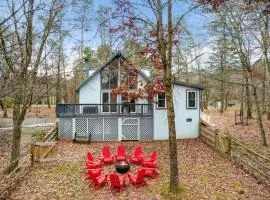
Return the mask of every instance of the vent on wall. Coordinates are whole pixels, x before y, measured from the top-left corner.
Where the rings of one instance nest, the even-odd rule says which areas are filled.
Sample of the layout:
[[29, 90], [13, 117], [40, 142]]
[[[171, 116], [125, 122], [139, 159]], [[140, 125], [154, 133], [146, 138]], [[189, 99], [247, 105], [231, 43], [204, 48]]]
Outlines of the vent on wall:
[[186, 118], [186, 122], [192, 122], [192, 118]]

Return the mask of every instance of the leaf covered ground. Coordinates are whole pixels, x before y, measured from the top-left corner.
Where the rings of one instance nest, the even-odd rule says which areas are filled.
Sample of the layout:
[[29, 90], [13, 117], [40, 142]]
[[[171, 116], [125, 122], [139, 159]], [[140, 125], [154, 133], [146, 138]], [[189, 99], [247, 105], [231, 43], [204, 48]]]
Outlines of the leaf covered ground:
[[[33, 105], [27, 110], [25, 118], [32, 118], [34, 117], [39, 118], [43, 118], [48, 117], [52, 119], [55, 119], [56, 117], [55, 109], [55, 105], [51, 105], [51, 108], [48, 108], [47, 105]], [[13, 109], [11, 108], [7, 108], [8, 118], [12, 118], [13, 113]], [[3, 114], [3, 112], [1, 108], [0, 111], [0, 126], [1, 124], [1, 118]], [[1, 125], [4, 126], [4, 124]]]
[[[0, 133], [0, 170], [1, 170], [7, 166], [9, 162], [11, 149], [12, 141], [12, 136], [13, 132], [11, 131], [7, 131], [3, 133]], [[45, 132], [48, 131], [48, 128], [25, 128], [22, 130], [21, 143], [21, 155], [25, 155], [29, 153], [30, 153], [30, 144], [33, 140], [35, 138], [39, 137], [40, 134]]]
[[[254, 119], [249, 119], [248, 122], [248, 126], [244, 126], [240, 124], [236, 125], [235, 124], [235, 110], [234, 108], [230, 108], [230, 109], [222, 114], [220, 113], [216, 110], [207, 110], [209, 111], [205, 112], [211, 116], [211, 123], [215, 124], [218, 129], [223, 133], [231, 135], [231, 136], [239, 141], [244, 143], [251, 148], [261, 154], [262, 154], [270, 159], [270, 147], [267, 147], [262, 146], [261, 142], [261, 138], [260, 131], [257, 121], [253, 115]], [[266, 136], [269, 146], [270, 146], [270, 121], [265, 119], [264, 120], [264, 125]]]
[[[126, 147], [128, 152], [132, 152], [136, 145], [141, 145], [146, 154], [150, 154], [152, 150], [158, 150], [158, 170], [160, 174], [156, 180], [147, 179], [148, 186], [143, 186], [138, 189], [129, 184], [124, 188], [124, 192], [114, 195], [110, 192], [108, 184], [97, 191], [88, 187], [88, 182], [84, 180], [84, 171], [83, 167], [86, 152], [90, 150], [95, 155], [100, 155], [101, 149], [104, 144], [109, 145], [114, 152], [119, 142], [107, 142], [101, 143], [81, 144], [69, 142], [60, 142], [58, 145], [58, 161], [36, 164], [35, 166], [26, 178], [20, 182], [11, 195], [9, 199], [113, 199], [143, 199], [147, 200], [156, 199], [234, 199], [254, 199], [258, 200], [263, 199], [267, 200], [270, 199], [270, 187], [258, 181], [242, 170], [234, 166], [232, 162], [219, 155], [199, 140], [183, 140], [178, 142], [178, 159], [180, 170], [180, 178], [181, 188], [178, 193], [168, 193], [169, 161], [168, 142], [164, 141], [146, 142], [123, 142]], [[103, 173], [106, 171], [113, 171], [114, 167], [112, 165], [103, 167]], [[132, 165], [131, 172], [135, 173], [137, 167]]]

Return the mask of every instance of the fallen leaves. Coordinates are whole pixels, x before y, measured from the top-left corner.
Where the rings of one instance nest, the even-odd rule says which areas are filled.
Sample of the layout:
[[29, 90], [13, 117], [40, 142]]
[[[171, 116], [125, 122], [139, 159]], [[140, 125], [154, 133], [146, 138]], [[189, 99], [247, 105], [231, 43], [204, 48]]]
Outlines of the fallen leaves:
[[[90, 150], [95, 156], [99, 156], [103, 145], [105, 144], [110, 146], [114, 153], [120, 142], [98, 142], [89, 144], [81, 144], [69, 142], [60, 142], [58, 147], [59, 151], [59, 157], [58, 161], [36, 165], [27, 177], [23, 180], [12, 194], [10, 199], [113, 199], [187, 199], [270, 199], [270, 193], [269, 186], [262, 184], [258, 184], [255, 179], [240, 169], [235, 167], [230, 161], [220, 156], [199, 140], [186, 140], [182, 141], [178, 141], [178, 158], [180, 170], [180, 179], [181, 187], [178, 192], [174, 193], [169, 192], [168, 188], [169, 182], [169, 154], [167, 141], [139, 142], [123, 142], [128, 152], [133, 152], [136, 145], [140, 145], [144, 148], [144, 153], [149, 155], [154, 150], [158, 150], [158, 167], [159, 175], [156, 180], [146, 179], [148, 186], [144, 186], [137, 189], [128, 183], [122, 193], [114, 195], [110, 192], [108, 184], [97, 191], [88, 187], [88, 182], [84, 180], [84, 161], [86, 152]], [[114, 165], [105, 165], [102, 172], [110, 171], [114, 171]], [[131, 172], [134, 173], [139, 166], [131, 165]]]

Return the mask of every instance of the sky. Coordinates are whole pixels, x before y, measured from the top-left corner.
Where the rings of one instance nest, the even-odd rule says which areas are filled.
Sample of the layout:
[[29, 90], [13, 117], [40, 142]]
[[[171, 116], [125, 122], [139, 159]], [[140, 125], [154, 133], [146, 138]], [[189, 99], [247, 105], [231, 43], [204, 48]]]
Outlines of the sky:
[[[207, 33], [204, 27], [203, 27], [209, 20], [209, 16], [200, 14], [197, 10], [193, 11], [184, 18], [185, 21], [188, 25], [189, 29], [193, 34], [195, 40], [203, 44], [206, 41], [207, 37]], [[98, 35], [97, 34], [97, 24], [93, 23], [91, 23], [90, 31], [85, 33], [86, 38], [88, 41], [88, 45], [95, 49], [100, 45], [100, 39]], [[184, 1], [178, 0], [174, 2], [173, 12], [174, 16], [180, 15], [184, 13], [188, 10], [189, 5]], [[112, 6], [112, 1], [110, 0], [94, 0], [93, 10], [97, 10], [100, 6]], [[153, 15], [152, 14], [148, 9], [141, 7], [141, 12], [148, 16], [148, 17]], [[71, 43], [74, 42], [73, 38], [67, 42]], [[79, 37], [79, 32], [78, 35]]]
[[[187, 25], [190, 32], [191, 32], [196, 43], [200, 44], [200, 51], [206, 52], [201, 58], [203, 61], [208, 59], [207, 52], [211, 52], [209, 45], [209, 37], [205, 26], [209, 20], [209, 16], [207, 14], [203, 14], [198, 10], [194, 10], [185, 16], [184, 20]], [[90, 31], [85, 33], [86, 42], [86, 46], [90, 46], [92, 49], [96, 49], [101, 44], [99, 35], [97, 33], [98, 28], [96, 23], [92, 22], [89, 29]], [[186, 0], [175, 0], [173, 6], [173, 15], [178, 16], [188, 11], [191, 3], [186, 3]], [[76, 40], [76, 34], [78, 39], [80, 35], [79, 30], [72, 33], [74, 34], [73, 38], [69, 38], [65, 41], [66, 53], [69, 54], [71, 64], [76, 55], [72, 53], [72, 48]], [[93, 0], [93, 8], [91, 11], [94, 15], [96, 14], [92, 11], [96, 11], [100, 6], [112, 6], [112, 0]], [[151, 18], [153, 15], [149, 9], [140, 6], [140, 12]], [[192, 0], [188, 2], [193, 2]], [[166, 16], [166, 12], [164, 15]], [[117, 49], [120, 50], [122, 49]]]

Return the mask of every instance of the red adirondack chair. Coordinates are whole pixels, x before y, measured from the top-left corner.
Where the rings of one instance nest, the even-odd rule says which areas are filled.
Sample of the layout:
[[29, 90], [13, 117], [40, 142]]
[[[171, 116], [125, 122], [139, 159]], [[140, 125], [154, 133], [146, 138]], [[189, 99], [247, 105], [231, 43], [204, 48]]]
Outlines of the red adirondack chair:
[[89, 185], [90, 188], [92, 185], [96, 188], [94, 189], [98, 189], [103, 185], [107, 183], [107, 178], [108, 174], [103, 175], [105, 176], [100, 176], [94, 177], [93, 176], [92, 181]]
[[101, 168], [102, 167], [102, 163], [101, 161], [97, 162], [95, 162], [93, 157], [91, 153], [92, 152], [87, 152], [87, 159], [85, 160], [86, 168], [91, 169]]
[[86, 169], [97, 169], [102, 167], [102, 162], [101, 161], [99, 162], [95, 162], [95, 163], [87, 161], [85, 161], [85, 165]]
[[142, 161], [142, 165], [143, 167], [156, 168], [157, 166], [156, 158], [157, 156], [157, 152], [155, 151], [153, 151], [151, 156], [150, 159], [145, 160], [143, 157]]
[[129, 182], [133, 184], [136, 187], [140, 186], [138, 185], [140, 184], [147, 185], [147, 183], [144, 179], [145, 171], [144, 169], [138, 169], [137, 172], [137, 176], [134, 175], [129, 172], [128, 174], [129, 180]]
[[141, 162], [143, 155], [143, 150], [141, 146], [137, 146], [139, 147], [136, 147], [135, 151], [130, 155], [129, 156], [130, 162], [133, 164], [139, 164]]
[[144, 176], [147, 176], [153, 178], [151, 179], [155, 179], [158, 174], [159, 174], [157, 170], [155, 169], [157, 168], [150, 168], [145, 167], [141, 168], [143, 169], [145, 173]]
[[120, 144], [117, 149], [117, 153], [116, 158], [117, 161], [122, 161], [126, 160], [126, 150], [124, 145], [122, 144]]
[[113, 163], [114, 157], [112, 154], [109, 146], [104, 146], [102, 152], [101, 161], [105, 163], [109, 163], [109, 164]]
[[110, 188], [112, 192], [114, 188], [115, 189], [119, 190], [119, 192], [121, 192], [123, 187], [124, 187], [125, 183], [125, 181], [126, 175], [120, 176], [118, 174], [112, 173], [112, 175], [111, 173], [109, 177], [111, 184]]
[[101, 176], [101, 169], [87, 169], [87, 175], [85, 179], [87, 179], [91, 180], [96, 177]]

